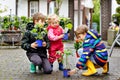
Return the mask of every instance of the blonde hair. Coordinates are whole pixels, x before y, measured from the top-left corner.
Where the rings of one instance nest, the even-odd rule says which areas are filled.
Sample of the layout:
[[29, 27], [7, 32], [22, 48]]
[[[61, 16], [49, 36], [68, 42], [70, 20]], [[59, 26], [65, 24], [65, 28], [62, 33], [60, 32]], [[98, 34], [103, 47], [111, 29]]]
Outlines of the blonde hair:
[[83, 34], [87, 33], [88, 29], [89, 28], [85, 25], [81, 25], [77, 27], [76, 31], [74, 31], [75, 35], [78, 36], [79, 34]]
[[59, 17], [55, 14], [51, 14], [49, 15], [48, 16], [47, 21], [49, 22], [47, 23], [56, 22], [54, 21], [59, 22]]
[[36, 19], [38, 21], [41, 20], [44, 22], [46, 20], [46, 16], [41, 13], [37, 12], [39, 13], [35, 13], [33, 16], [33, 21], [34, 23]]

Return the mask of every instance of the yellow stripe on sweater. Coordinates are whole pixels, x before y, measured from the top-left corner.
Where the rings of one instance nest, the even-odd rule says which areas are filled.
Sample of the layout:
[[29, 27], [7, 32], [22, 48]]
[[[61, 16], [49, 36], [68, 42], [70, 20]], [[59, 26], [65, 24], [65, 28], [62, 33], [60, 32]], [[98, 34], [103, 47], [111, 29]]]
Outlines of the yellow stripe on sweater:
[[107, 51], [107, 49], [104, 49], [100, 50], [96, 50], [96, 52], [103, 52]]
[[83, 54], [88, 54], [88, 52], [83, 52]]
[[96, 40], [97, 38], [92, 32], [88, 31], [88, 33], [92, 35]]

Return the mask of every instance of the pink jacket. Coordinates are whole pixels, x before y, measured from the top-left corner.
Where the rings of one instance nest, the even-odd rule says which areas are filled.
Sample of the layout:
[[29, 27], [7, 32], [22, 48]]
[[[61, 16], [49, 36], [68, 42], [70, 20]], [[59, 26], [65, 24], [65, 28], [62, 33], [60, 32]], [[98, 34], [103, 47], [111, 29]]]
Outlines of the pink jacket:
[[58, 35], [59, 37], [62, 33], [63, 35], [63, 31], [62, 27], [58, 26], [54, 27], [50, 26], [47, 27], [48, 33], [48, 38], [52, 41], [58, 41], [63, 39], [58, 39]]
[[62, 27], [58, 26], [54, 27], [50, 26], [47, 27], [48, 33], [48, 37], [50, 41], [49, 55], [50, 59], [49, 57], [49, 61], [52, 63], [58, 58], [60, 58], [60, 55], [56, 54], [56, 51], [61, 51], [63, 54], [63, 49], [64, 45], [63, 47], [62, 37], [60, 40], [58, 37], [59, 36], [62, 34], [63, 34], [63, 30]]

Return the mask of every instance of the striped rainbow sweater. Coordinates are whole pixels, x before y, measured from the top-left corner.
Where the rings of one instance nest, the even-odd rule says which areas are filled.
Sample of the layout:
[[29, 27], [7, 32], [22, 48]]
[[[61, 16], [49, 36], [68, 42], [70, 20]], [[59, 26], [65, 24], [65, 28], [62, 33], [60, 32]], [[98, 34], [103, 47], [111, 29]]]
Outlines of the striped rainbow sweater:
[[88, 31], [85, 37], [83, 44], [83, 54], [81, 55], [79, 60], [77, 64], [76, 65], [77, 68], [82, 69], [85, 67], [87, 60], [91, 57], [89, 56], [93, 55], [93, 57], [96, 63], [101, 66], [104, 66], [108, 59], [108, 55], [107, 50], [105, 46], [101, 41], [101, 39], [100, 35], [97, 35], [99, 34], [95, 31], [92, 30]]

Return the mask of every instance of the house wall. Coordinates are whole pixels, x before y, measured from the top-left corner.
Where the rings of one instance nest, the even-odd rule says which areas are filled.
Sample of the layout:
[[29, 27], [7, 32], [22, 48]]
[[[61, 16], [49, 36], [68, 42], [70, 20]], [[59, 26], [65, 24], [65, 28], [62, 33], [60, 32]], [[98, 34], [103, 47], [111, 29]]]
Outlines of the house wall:
[[[19, 0], [18, 5], [18, 16], [28, 16], [28, 0]], [[39, 0], [39, 12], [44, 13], [42, 14], [47, 15], [47, 0]]]
[[112, 15], [116, 13], [116, 8], [119, 6], [120, 6], [120, 5], [117, 4], [116, 1], [117, 0], [112, 0], [112, 12], [111, 10]]
[[[64, 17], [68, 17], [68, 11], [69, 7], [68, 4], [68, 0], [63, 0], [62, 4], [59, 11], [59, 15]], [[49, 4], [49, 14], [54, 14], [54, 12], [55, 2], [53, 1], [52, 0]]]
[[[8, 0], [1, 0], [0, 3], [2, 4], [1, 8], [4, 8], [2, 7], [7, 6], [7, 11], [3, 13], [0, 14], [1, 16], [8, 15], [10, 14], [10, 9], [12, 9], [11, 14], [15, 15], [16, 15], [15, 11], [16, 13], [15, 9], [16, 11], [16, 0], [10, 0], [12, 1]], [[18, 0], [18, 16], [28, 16], [28, 0]], [[60, 16], [68, 17], [68, 0], [63, 0], [63, 2], [60, 9]], [[39, 0], [39, 12], [44, 13], [42, 14], [47, 15], [47, 0]]]
[[[77, 30], [75, 29], [79, 26], [78, 23], [78, 10], [75, 10], [74, 13], [74, 30]], [[80, 26], [82, 23], [82, 11], [80, 11]]]
[[68, 17], [68, 9], [69, 11], [68, 7], [69, 8], [68, 4], [68, 0], [63, 0], [63, 2], [60, 9], [59, 14], [61, 16]]
[[5, 5], [7, 7], [7, 11], [2, 13], [0, 13], [0, 16], [10, 15], [10, 8], [11, 10], [11, 14], [14, 15], [15, 15], [16, 6], [15, 8], [16, 4], [15, 6], [16, 1], [15, 3], [16, 0], [0, 0], [0, 4], [1, 4], [0, 8], [3, 9], [4, 9]]
[[39, 0], [39, 12], [44, 13], [42, 14], [47, 15], [47, 0]]
[[[15, 3], [17, 3], [15, 1], [17, 0], [0, 0], [0, 4], [2, 4], [1, 7], [3, 10], [6, 5], [7, 7], [7, 11], [3, 13], [0, 14], [0, 16], [9, 15], [10, 13], [10, 9], [12, 9], [11, 15], [12, 14], [16, 15], [15, 14], [16, 7]], [[28, 0], [18, 0], [18, 16], [24, 16], [22, 15], [27, 16], [28, 16], [28, 9], [27, 11], [28, 7]], [[68, 17], [68, 0], [63, 0], [63, 3], [60, 10], [60, 15], [63, 16]], [[40, 5], [39, 6], [40, 12], [45, 13], [43, 14], [47, 15], [47, 0], [40, 0], [39, 3]], [[112, 8], [111, 13], [114, 14], [116, 13], [115, 9], [117, 9], [115, 8], [119, 6], [116, 2], [116, 0], [112, 0]], [[75, 19], [77, 16], [77, 11], [75, 11]], [[77, 23], [77, 21], [74, 22]]]
[[[26, 0], [19, 0], [18, 5], [18, 16], [28, 16], [28, 1]], [[63, 0], [63, 2], [61, 6], [59, 15], [61, 16], [68, 17], [68, 0]], [[47, 15], [47, 0], [39, 0], [39, 12], [44, 13], [42, 14]]]
[[18, 16], [28, 16], [28, 0], [18, 0]]

